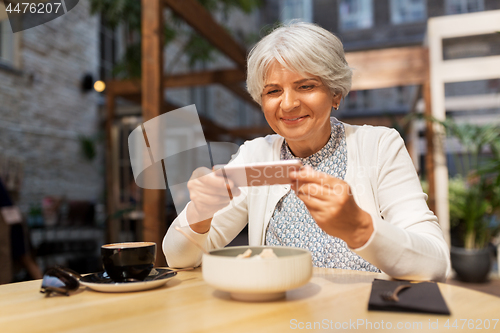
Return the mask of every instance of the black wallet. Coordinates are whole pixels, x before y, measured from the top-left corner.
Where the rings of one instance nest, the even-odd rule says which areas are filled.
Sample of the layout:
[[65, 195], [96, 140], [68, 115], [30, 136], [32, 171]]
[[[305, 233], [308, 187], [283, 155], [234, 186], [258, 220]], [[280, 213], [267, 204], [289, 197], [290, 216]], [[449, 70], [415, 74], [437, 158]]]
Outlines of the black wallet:
[[[372, 283], [372, 288], [369, 301], [368, 310], [402, 312], [430, 313], [435, 314], [450, 315], [450, 312], [436, 283], [434, 282], [423, 282], [411, 283], [408, 281], [392, 281], [376, 279]], [[390, 300], [386, 300], [383, 295], [388, 293], [390, 294], [400, 285], [406, 285], [411, 284], [411, 287], [401, 290], [398, 294], [399, 301]]]

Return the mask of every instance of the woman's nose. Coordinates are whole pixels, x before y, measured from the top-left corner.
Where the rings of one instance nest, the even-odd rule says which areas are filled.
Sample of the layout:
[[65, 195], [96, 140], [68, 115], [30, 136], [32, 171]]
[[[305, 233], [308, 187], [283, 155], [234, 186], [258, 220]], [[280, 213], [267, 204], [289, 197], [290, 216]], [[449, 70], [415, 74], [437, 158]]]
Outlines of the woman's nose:
[[294, 92], [290, 91], [285, 91], [282, 96], [281, 104], [280, 105], [281, 109], [285, 112], [288, 112], [293, 110], [300, 105], [300, 102]]

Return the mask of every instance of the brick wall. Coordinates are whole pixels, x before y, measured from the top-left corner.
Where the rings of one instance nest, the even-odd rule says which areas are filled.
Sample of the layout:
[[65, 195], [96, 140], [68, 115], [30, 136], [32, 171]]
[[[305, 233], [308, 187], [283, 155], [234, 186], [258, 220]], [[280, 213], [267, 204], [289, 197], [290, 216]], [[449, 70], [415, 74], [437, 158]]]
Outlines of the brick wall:
[[76, 7], [65, 15], [43, 25], [21, 32], [20, 59], [21, 65], [18, 71], [0, 70], [0, 156], [16, 158], [24, 163], [24, 177], [19, 204], [25, 213], [32, 204], [40, 204], [44, 196], [63, 196], [71, 200], [102, 200], [104, 179], [102, 152], [91, 163], [82, 157], [80, 149], [79, 136], [95, 137], [98, 133], [99, 121], [97, 105], [97, 96], [95, 92], [83, 93], [80, 87], [80, 81], [85, 73], [90, 73], [97, 77], [98, 59], [98, 18], [90, 16], [88, 1], [80, 1]]

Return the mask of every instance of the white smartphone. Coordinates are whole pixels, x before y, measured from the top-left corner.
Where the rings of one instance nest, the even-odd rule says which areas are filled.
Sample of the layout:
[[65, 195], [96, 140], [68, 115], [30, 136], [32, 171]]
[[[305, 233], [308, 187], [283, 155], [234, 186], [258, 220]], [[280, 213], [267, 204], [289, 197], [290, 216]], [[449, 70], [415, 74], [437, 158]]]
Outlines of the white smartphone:
[[233, 181], [237, 187], [250, 186], [258, 186], [282, 184], [290, 184], [289, 172], [294, 171], [298, 171], [303, 165], [300, 160], [282, 160], [284, 161], [279, 161], [260, 163], [256, 163], [241, 165], [215, 165], [213, 168], [214, 171], [221, 170], [222, 175]]

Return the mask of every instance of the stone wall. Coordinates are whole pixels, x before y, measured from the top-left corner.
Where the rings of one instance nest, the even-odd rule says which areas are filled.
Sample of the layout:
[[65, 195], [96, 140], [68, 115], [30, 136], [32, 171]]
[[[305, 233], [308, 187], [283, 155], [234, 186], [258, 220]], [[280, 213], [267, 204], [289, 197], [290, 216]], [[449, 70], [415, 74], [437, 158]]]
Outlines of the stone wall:
[[0, 70], [0, 155], [9, 158], [16, 158], [24, 163], [24, 176], [19, 203], [23, 211], [27, 212], [30, 206], [40, 204], [44, 196], [63, 196], [70, 200], [103, 200], [104, 176], [101, 142], [97, 146], [99, 154], [93, 161], [86, 160], [81, 153], [79, 136], [98, 137], [99, 119], [97, 104], [97, 95], [93, 90], [87, 93], [81, 91], [81, 80], [85, 73], [91, 73], [96, 79], [99, 59], [98, 18], [89, 14], [89, 3], [81, 0], [78, 5], [65, 15], [42, 25], [21, 32], [20, 61], [21, 65], [16, 71]]

